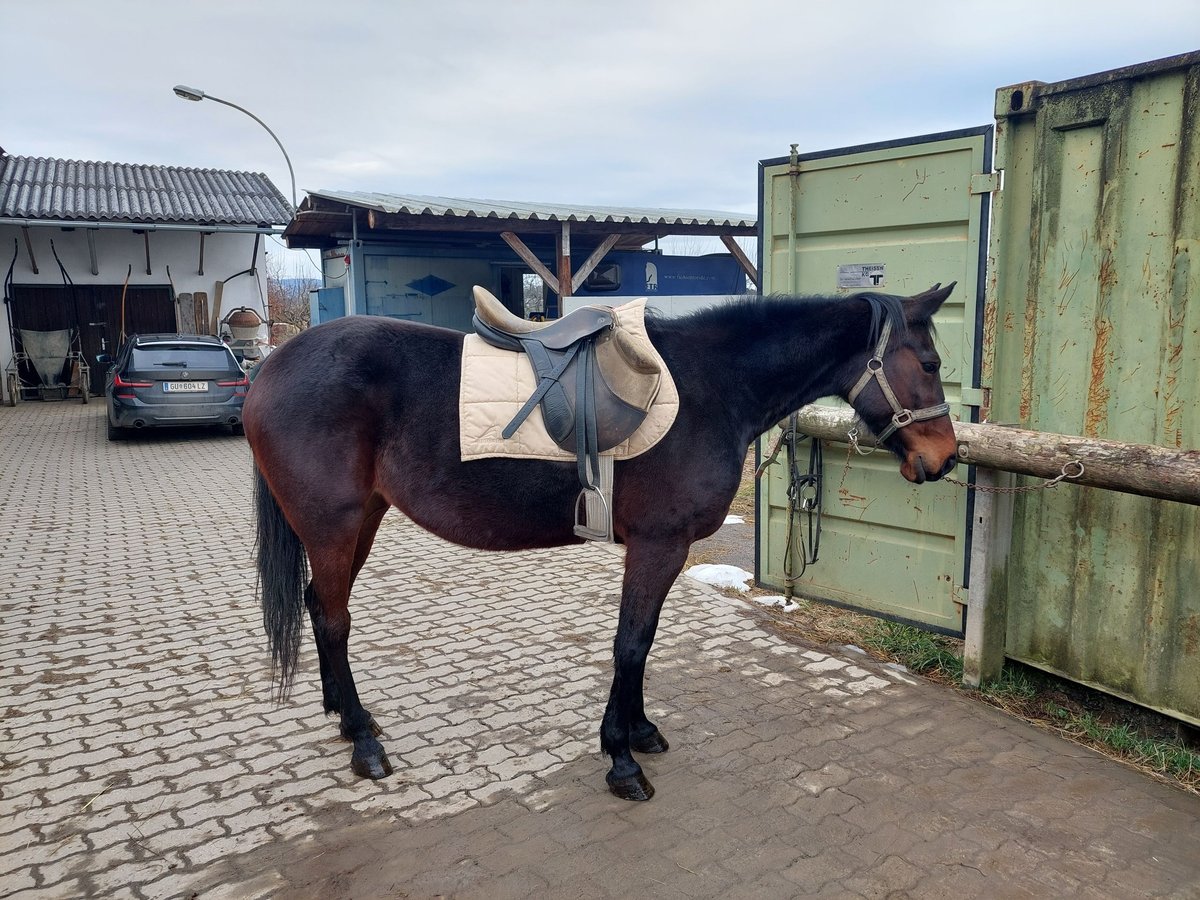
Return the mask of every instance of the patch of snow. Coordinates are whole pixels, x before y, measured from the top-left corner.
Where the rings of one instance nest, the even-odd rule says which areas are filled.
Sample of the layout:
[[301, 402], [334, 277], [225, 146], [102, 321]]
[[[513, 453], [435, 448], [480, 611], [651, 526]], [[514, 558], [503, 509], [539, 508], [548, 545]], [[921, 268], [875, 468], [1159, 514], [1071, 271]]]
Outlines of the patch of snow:
[[718, 587], [729, 588], [744, 592], [749, 590], [749, 582], [753, 580], [753, 574], [735, 566], [718, 564], [700, 564], [691, 567], [684, 572], [685, 575], [698, 581]]
[[855, 645], [843, 645], [842, 649], [846, 651], [863, 655], [866, 655], [866, 651], [863, 649]]
[[919, 681], [912, 677], [908, 677], [912, 674], [905, 666], [894, 662], [885, 662], [883, 667], [888, 669], [890, 677], [908, 684], [914, 685], [919, 684]]
[[745, 520], [744, 517], [730, 514], [726, 516], [723, 525], [740, 524], [745, 524]]
[[788, 601], [786, 597], [777, 595], [769, 596], [756, 596], [749, 598], [753, 601], [762, 605], [781, 609], [782, 611], [791, 612], [800, 608], [798, 603]]

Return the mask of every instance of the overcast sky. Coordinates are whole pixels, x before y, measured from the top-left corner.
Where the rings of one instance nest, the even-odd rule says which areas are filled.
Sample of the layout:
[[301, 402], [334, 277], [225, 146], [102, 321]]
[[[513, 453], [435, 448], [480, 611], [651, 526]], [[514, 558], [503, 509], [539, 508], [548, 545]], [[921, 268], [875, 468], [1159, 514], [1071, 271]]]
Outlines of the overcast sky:
[[382, 2], [102, 0], [0, 0], [0, 144], [9, 154], [263, 171], [288, 195], [288, 171], [271, 137], [245, 115], [217, 103], [178, 100], [171, 86], [184, 83], [248, 108], [276, 132], [293, 160], [298, 190], [343, 189], [569, 203], [755, 211], [757, 160], [785, 155], [793, 141], [805, 152], [989, 123], [996, 87], [1028, 80], [1057, 81], [1200, 48], [1200, 0], [943, 2], [756, 0], [608, 0], [434, 0]]

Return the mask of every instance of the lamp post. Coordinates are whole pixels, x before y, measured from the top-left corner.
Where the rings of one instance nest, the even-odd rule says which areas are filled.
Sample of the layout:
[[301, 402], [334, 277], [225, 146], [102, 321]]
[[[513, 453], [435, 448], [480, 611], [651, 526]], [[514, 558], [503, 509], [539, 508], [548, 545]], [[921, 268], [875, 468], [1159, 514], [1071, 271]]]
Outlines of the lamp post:
[[287, 153], [282, 143], [272, 130], [258, 117], [241, 106], [214, 96], [201, 90], [183, 85], [176, 85], [172, 91], [180, 98], [193, 101], [200, 101], [206, 99], [234, 108], [249, 116], [267, 131], [277, 144], [283, 155], [288, 168], [291, 182], [291, 191], [292, 205], [294, 210], [298, 207], [294, 171]]

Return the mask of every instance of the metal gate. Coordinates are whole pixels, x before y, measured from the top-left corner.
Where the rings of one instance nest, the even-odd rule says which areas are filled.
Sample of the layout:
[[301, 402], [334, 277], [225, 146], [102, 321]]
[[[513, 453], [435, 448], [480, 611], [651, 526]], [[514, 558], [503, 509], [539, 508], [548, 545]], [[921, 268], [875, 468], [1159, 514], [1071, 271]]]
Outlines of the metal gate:
[[[982, 299], [989, 194], [996, 187], [991, 171], [992, 126], [760, 162], [759, 239], [763, 294], [849, 294], [868, 288], [908, 296], [939, 282], [958, 281], [958, 287], [936, 319], [947, 399], [956, 418], [972, 419], [978, 402]], [[823, 494], [824, 519], [820, 558], [795, 585], [798, 593], [958, 635], [963, 629], [970, 502], [964, 489], [941, 482], [911, 487], [899, 477], [895, 460], [885, 453], [850, 459], [845, 444], [827, 448]], [[775, 465], [760, 485], [756, 503], [756, 578], [761, 582], [781, 589], [788, 513], [784, 467]]]

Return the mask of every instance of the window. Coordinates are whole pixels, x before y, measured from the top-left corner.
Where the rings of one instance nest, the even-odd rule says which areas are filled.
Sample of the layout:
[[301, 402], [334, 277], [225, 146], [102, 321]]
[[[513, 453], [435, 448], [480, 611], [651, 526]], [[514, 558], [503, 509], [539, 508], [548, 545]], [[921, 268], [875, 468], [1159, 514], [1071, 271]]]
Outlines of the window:
[[596, 292], [614, 292], [619, 290], [621, 285], [621, 273], [619, 264], [599, 264], [585, 279], [584, 288], [589, 291]]
[[132, 368], [139, 371], [173, 368], [207, 370], [232, 370], [236, 368], [236, 362], [226, 348], [217, 346], [177, 345], [168, 345], [157, 344], [143, 348], [134, 347], [132, 354]]

